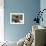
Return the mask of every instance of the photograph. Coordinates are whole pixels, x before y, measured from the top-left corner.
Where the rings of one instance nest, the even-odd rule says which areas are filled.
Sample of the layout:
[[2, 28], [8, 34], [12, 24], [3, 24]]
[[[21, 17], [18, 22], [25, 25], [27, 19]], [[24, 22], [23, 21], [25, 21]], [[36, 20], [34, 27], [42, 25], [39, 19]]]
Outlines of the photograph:
[[10, 24], [24, 24], [24, 13], [10, 13]]

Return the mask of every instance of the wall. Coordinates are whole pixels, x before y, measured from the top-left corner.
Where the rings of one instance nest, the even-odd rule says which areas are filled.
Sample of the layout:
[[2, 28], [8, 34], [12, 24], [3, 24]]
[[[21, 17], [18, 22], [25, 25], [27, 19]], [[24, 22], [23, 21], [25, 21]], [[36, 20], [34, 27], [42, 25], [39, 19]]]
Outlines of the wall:
[[[40, 3], [40, 7], [41, 11], [44, 9], [46, 9], [46, 0], [41, 0]], [[41, 20], [40, 25], [42, 25], [46, 27], [46, 19], [45, 21], [46, 17], [46, 11], [44, 11], [42, 16], [43, 18], [43, 23]]]
[[[5, 19], [4, 24], [4, 29], [5, 33], [4, 31], [5, 39], [5, 40], [10, 41], [17, 41], [21, 38], [25, 36], [30, 30], [31, 32], [32, 26], [32, 25], [36, 24], [33, 22], [34, 17], [38, 16], [36, 14], [34, 14], [40, 10], [40, 0], [4, 0], [4, 21]], [[24, 24], [19, 24], [21, 25], [13, 24], [15, 25], [11, 24], [10, 23], [10, 14], [11, 12], [15, 13], [18, 12], [16, 13], [20, 12], [18, 13], [24, 13]]]
[[3, 9], [4, 5], [3, 0], [0, 0], [0, 42], [4, 41], [4, 7]]

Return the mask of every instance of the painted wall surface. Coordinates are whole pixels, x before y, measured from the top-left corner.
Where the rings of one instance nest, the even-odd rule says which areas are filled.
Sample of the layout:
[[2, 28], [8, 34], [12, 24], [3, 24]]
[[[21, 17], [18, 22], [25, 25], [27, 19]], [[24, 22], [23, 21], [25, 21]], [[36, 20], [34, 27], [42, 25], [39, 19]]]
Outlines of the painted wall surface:
[[[46, 10], [43, 12], [42, 18], [43, 16], [43, 23], [41, 20], [40, 25], [46, 26]], [[46, 0], [41, 0], [40, 3], [40, 7], [41, 11], [44, 9], [46, 9], [46, 4]]]
[[[31, 31], [33, 23], [34, 25], [35, 23], [34, 24], [33, 21], [34, 17], [38, 16], [34, 13], [37, 12], [38, 12], [40, 8], [40, 0], [4, 0], [4, 21], [5, 19], [4, 24], [5, 27], [4, 28], [5, 33], [4, 31], [5, 36], [5, 40], [10, 41], [17, 41], [21, 38], [22, 38], [30, 31]], [[10, 23], [10, 14], [11, 12], [16, 13], [24, 13], [24, 24], [19, 24], [21, 25], [13, 24], [15, 25], [11, 24]]]
[[4, 41], [4, 9], [3, 6], [4, 8], [4, 4], [3, 0], [0, 0], [0, 42]]

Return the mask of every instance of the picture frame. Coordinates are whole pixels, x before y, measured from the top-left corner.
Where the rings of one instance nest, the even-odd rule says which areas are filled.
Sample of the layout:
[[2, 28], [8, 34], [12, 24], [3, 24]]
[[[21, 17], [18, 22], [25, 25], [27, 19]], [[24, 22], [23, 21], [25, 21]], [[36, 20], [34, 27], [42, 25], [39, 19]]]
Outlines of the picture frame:
[[24, 13], [10, 13], [10, 24], [24, 24]]

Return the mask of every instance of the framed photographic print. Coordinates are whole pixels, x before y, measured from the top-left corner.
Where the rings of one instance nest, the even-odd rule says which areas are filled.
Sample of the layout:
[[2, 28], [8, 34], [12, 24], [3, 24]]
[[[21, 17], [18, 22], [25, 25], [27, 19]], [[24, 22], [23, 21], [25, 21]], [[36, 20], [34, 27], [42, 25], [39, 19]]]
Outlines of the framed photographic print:
[[24, 13], [10, 13], [10, 24], [24, 24]]

